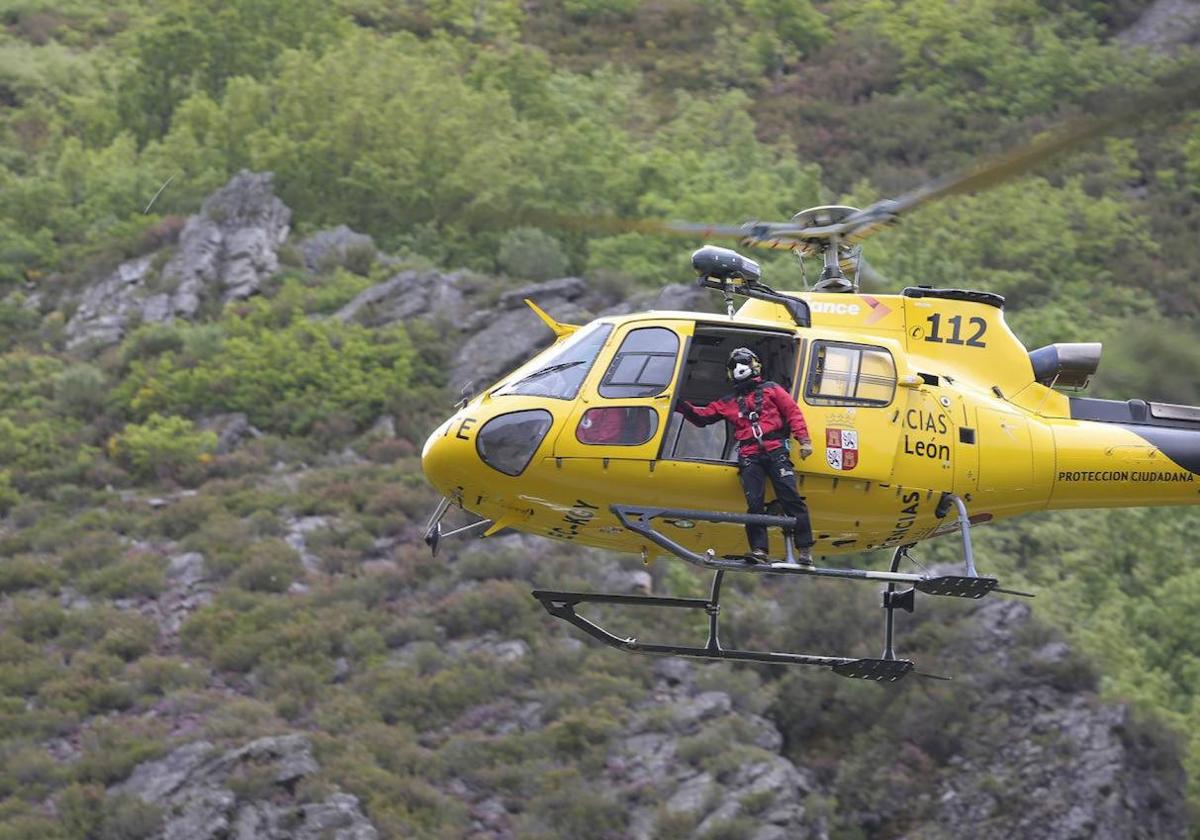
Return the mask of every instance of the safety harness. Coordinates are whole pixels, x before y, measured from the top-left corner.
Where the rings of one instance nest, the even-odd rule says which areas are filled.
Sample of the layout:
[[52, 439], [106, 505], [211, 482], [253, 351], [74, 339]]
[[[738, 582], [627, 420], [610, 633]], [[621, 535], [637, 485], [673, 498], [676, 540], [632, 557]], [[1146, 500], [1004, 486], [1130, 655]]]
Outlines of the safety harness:
[[764, 396], [763, 392], [765, 388], [775, 383], [767, 382], [761, 382], [750, 393], [736, 394], [736, 400], [739, 410], [739, 416], [750, 423], [753, 436], [759, 446], [766, 450], [764, 440], [781, 440], [786, 439], [791, 435], [785, 424], [778, 429], [768, 433], [764, 433], [760, 424], [760, 412], [763, 406]]

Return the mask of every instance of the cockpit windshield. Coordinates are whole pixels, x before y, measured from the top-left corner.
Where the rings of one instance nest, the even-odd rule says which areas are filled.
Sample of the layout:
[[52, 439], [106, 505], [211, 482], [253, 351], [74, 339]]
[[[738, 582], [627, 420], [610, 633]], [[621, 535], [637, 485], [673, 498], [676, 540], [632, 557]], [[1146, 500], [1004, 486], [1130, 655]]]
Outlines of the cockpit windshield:
[[515, 395], [540, 396], [561, 399], [574, 399], [613, 328], [611, 324], [596, 323], [577, 331], [530, 370], [519, 371], [514, 380], [496, 390], [492, 396]]

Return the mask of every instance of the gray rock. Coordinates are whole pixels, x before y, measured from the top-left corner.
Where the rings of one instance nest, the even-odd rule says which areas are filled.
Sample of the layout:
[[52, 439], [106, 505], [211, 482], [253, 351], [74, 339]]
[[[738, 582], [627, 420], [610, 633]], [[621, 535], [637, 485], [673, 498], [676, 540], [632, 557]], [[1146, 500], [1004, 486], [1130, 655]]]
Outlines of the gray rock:
[[522, 640], [500, 640], [489, 637], [451, 640], [445, 646], [445, 654], [454, 657], [460, 657], [472, 655], [478, 655], [497, 662], [514, 662], [527, 656], [531, 652], [528, 644]]
[[392, 438], [396, 437], [396, 423], [394, 418], [390, 415], [381, 415], [367, 432], [368, 436], [380, 438]]
[[618, 568], [611, 571], [604, 579], [604, 591], [619, 594], [640, 594], [647, 595], [652, 592], [653, 581], [649, 572], [643, 569], [622, 569]]
[[358, 233], [343, 224], [333, 229], [321, 231], [305, 239], [299, 246], [308, 270], [314, 272], [323, 272], [334, 266], [346, 265], [348, 255], [359, 249], [375, 251], [374, 241], [369, 235]]
[[446, 274], [434, 271], [407, 270], [362, 292], [333, 316], [344, 321], [352, 321], [373, 327], [383, 326], [417, 317], [444, 319], [454, 324], [460, 324], [467, 314], [466, 298], [468, 291], [464, 289], [469, 275], [465, 272]]
[[[296, 782], [319, 771], [308, 737], [298, 734], [260, 738], [236, 750], [218, 755], [211, 744], [202, 741], [182, 746], [162, 759], [138, 765], [127, 781], [108, 790], [110, 795], [131, 794], [162, 808], [165, 820], [159, 837], [169, 840], [322, 840], [377, 840], [378, 833], [364, 815], [356, 797], [338, 792], [317, 803], [295, 800]], [[235, 795], [233, 788], [238, 780], [265, 768], [270, 781], [269, 789]]]
[[[1019, 643], [1033, 619], [1028, 603], [994, 601], [976, 606], [961, 624], [967, 638], [962, 640], [964, 661], [976, 663], [977, 672], [964, 674], [960, 688], [975, 720], [1003, 722], [1001, 730], [983, 728], [972, 735], [937, 774], [920, 825], [939, 827], [946, 837], [968, 836], [989, 840], [1018, 836], [1032, 840], [1185, 837], [1188, 819], [1184, 809], [1185, 778], [1168, 736], [1144, 727], [1125, 704], [1103, 704], [1089, 691], [1052, 678], [1058, 666], [1069, 665], [1073, 653], [1063, 641], [1051, 640], [1030, 651]], [[872, 810], [890, 810], [885, 797], [872, 803]], [[926, 836], [922, 828], [914, 827], [909, 838]], [[978, 667], [985, 661], [993, 671]]]
[[301, 562], [307, 572], [315, 572], [320, 570], [321, 558], [307, 549], [306, 534], [329, 526], [330, 520], [323, 516], [310, 516], [296, 519], [290, 519], [284, 524], [287, 531], [284, 541], [300, 555]]
[[347, 793], [334, 793], [322, 802], [304, 806], [299, 810], [302, 821], [291, 836], [298, 840], [376, 840], [379, 832], [365, 819], [358, 798]]
[[162, 268], [156, 283], [151, 283], [151, 269], [156, 257], [150, 254], [122, 264], [106, 279], [89, 287], [66, 329], [69, 348], [86, 344], [103, 345], [118, 342], [136, 320], [154, 323], [195, 317], [206, 293], [226, 302], [256, 294], [264, 281], [278, 270], [277, 249], [287, 240], [291, 212], [272, 192], [270, 173], [242, 172], [205, 200], [198, 215], [190, 217], [182, 230], [177, 248]]
[[1172, 53], [1184, 48], [1200, 43], [1200, 3], [1195, 0], [1157, 0], [1147, 7], [1137, 22], [1117, 36], [1117, 41], [1126, 47], [1145, 47], [1162, 52]]
[[153, 256], [144, 256], [120, 264], [110, 276], [89, 287], [66, 328], [68, 346], [73, 347], [86, 343], [109, 344], [119, 341], [124, 333], [125, 325], [142, 313], [137, 294], [152, 264]]
[[675, 657], [660, 657], [652, 661], [652, 670], [656, 677], [671, 685], [690, 685], [692, 681], [694, 668], [693, 663], [683, 658]]
[[[555, 336], [530, 309], [522, 308], [504, 312], [489, 318], [488, 325], [466, 340], [455, 355], [450, 376], [450, 388], [457, 392], [470, 382], [481, 385], [495, 382], [503, 374], [524, 362], [554, 342]], [[563, 303], [556, 306], [547, 303], [549, 314], [558, 321], [568, 323], [583, 323], [591, 320], [591, 314], [575, 304]]]
[[203, 555], [197, 552], [189, 552], [184, 554], [171, 557], [168, 564], [167, 576], [181, 586], [190, 588], [206, 578], [206, 573]]
[[542, 301], [575, 301], [583, 297], [588, 291], [588, 283], [581, 277], [567, 277], [526, 286], [505, 292], [498, 298], [498, 308], [504, 310], [525, 308], [524, 299], [530, 299], [542, 307]]
[[708, 691], [689, 698], [680, 698], [673, 707], [675, 725], [682, 731], [690, 730], [703, 721], [713, 718], [728, 715], [732, 710], [732, 701], [728, 693], [717, 691]]
[[699, 814], [706, 812], [709, 798], [714, 791], [714, 779], [708, 773], [702, 773], [694, 776], [683, 783], [665, 803], [667, 810], [686, 813]]
[[217, 436], [216, 454], [227, 454], [235, 449], [244, 440], [248, 437], [262, 437], [262, 432], [250, 424], [245, 414], [237, 412], [209, 416], [201, 419], [196, 423], [196, 427], [203, 431], [213, 431]]
[[678, 283], [665, 285], [659, 292], [649, 308], [654, 310], [665, 311], [709, 312], [713, 311], [712, 300], [713, 292], [694, 283], [686, 284]]
[[214, 750], [213, 744], [203, 741], [198, 741], [180, 747], [161, 759], [139, 764], [125, 782], [115, 788], [113, 792], [128, 793], [152, 803], [162, 802], [180, 790], [188, 781], [210, 758]]

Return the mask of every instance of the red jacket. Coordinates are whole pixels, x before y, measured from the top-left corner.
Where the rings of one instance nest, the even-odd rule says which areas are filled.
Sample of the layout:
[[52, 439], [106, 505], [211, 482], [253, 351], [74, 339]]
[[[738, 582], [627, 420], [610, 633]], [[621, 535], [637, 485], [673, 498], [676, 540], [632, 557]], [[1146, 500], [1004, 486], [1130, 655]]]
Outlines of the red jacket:
[[[800, 442], [811, 439], [801, 410], [785, 389], [773, 382], [763, 382], [756, 377], [755, 389], [745, 394], [744, 401], [749, 411], [758, 410], [759, 424], [764, 437], [763, 446], [769, 453], [782, 447], [789, 431]], [[732, 424], [741, 456], [754, 456], [762, 450], [755, 437], [751, 421], [742, 411], [737, 394], [730, 394], [699, 408], [684, 400], [677, 408], [688, 421], [698, 426], [705, 426], [725, 419]], [[755, 395], [761, 391], [761, 406]]]

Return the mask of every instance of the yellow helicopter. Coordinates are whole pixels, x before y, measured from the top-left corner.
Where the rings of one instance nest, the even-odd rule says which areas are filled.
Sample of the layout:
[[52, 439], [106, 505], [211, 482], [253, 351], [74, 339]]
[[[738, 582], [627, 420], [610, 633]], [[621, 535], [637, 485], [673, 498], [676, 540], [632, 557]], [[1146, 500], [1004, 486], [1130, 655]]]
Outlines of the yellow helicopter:
[[[1194, 504], [1200, 502], [1200, 407], [1070, 396], [1058, 389], [1082, 389], [1101, 361], [1098, 343], [1056, 344], [1028, 351], [1005, 324], [1003, 298], [987, 292], [912, 286], [897, 294], [864, 294], [859, 290], [860, 242], [923, 203], [1005, 179], [1130, 117], [1127, 109], [1089, 120], [976, 169], [868, 207], [822, 206], [799, 212], [788, 223], [751, 222], [738, 226], [640, 222], [638, 229], [737, 239], [742, 245], [783, 249], [822, 260], [821, 277], [810, 292], [778, 292], [763, 283], [759, 264], [731, 250], [708, 245], [692, 254], [699, 284], [723, 293], [727, 313], [651, 312], [600, 318], [585, 325], [563, 324], [527, 300], [556, 343], [468, 401], [430, 435], [421, 454], [425, 476], [444, 497], [429, 521], [426, 540], [436, 551], [446, 510], [455, 505], [483, 519], [459, 531], [482, 528], [485, 536], [509, 529], [642, 556], [676, 558], [715, 573], [708, 599], [541, 591], [532, 593], [549, 612], [615, 648], [643, 653], [818, 666], [846, 676], [892, 683], [913, 671], [914, 663], [894, 653], [894, 609], [913, 610], [915, 593], [974, 598], [1008, 590], [975, 571], [970, 526], [1035, 511], [1079, 508]], [[885, 650], [879, 659], [724, 649], [719, 641], [721, 579], [729, 571], [870, 580], [884, 582]], [[797, 564], [787, 534], [791, 518], [745, 514], [732, 433], [724, 424], [694, 428], [674, 409], [683, 399], [699, 405], [726, 395], [725, 360], [736, 347], [749, 347], [761, 359], [766, 377], [785, 387], [801, 407], [813, 438], [816, 458], [793, 460], [800, 490], [811, 512], [817, 567]], [[575, 612], [584, 602], [706, 611], [711, 626], [704, 646], [657, 644], [617, 636]], [[963, 543], [963, 575], [900, 572], [910, 545], [956, 531]], [[827, 566], [828, 557], [891, 548], [888, 571]], [[771, 562], [747, 563], [744, 524], [766, 524], [772, 533]], [[735, 312], [733, 296], [747, 298]]]

